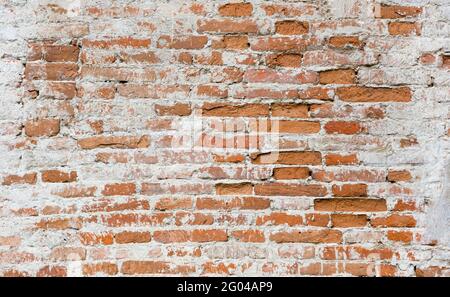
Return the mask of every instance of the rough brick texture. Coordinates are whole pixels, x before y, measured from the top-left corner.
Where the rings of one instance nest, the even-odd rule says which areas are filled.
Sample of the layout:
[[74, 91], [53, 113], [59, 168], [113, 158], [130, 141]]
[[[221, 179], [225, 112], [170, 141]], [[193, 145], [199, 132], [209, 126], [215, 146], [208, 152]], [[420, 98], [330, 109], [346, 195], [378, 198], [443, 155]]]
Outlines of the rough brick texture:
[[236, 275], [245, 276], [327, 275], [342, 276], [450, 276], [449, 220], [450, 148], [450, 2], [442, 0], [395, 0], [161, 1], [2, 1], [0, 9], [0, 105], [0, 151], [0, 276]]

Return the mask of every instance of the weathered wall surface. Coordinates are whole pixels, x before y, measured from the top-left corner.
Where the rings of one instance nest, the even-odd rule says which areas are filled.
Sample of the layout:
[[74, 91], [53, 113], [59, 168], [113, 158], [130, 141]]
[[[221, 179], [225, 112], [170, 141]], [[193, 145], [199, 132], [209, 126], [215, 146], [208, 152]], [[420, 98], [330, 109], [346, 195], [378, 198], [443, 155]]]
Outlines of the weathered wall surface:
[[0, 274], [5, 276], [106, 275], [274, 275], [449, 276], [449, 185], [450, 3], [446, 0], [305, 0], [228, 2], [224, 1], [39, 1], [1, 0], [0, 13], [0, 230]]

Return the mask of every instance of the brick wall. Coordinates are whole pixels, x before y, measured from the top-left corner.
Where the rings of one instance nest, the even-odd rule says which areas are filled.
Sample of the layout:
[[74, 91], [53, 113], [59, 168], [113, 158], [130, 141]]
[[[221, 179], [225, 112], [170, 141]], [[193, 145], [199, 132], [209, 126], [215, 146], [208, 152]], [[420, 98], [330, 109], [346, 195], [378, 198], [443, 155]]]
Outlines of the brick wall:
[[448, 178], [449, 174], [450, 30], [450, 2], [443, 0], [374, 1], [370, 0], [240, 1], [3, 1], [0, 8], [0, 58], [0, 153], [0, 274], [5, 276], [138, 275], [225, 275], [448, 276], [450, 271]]

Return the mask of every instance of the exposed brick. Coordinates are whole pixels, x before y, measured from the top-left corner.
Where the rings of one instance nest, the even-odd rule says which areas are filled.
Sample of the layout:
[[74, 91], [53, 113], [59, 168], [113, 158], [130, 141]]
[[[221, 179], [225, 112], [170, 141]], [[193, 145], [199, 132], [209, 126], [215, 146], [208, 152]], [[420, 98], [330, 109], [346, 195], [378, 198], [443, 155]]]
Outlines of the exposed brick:
[[308, 106], [305, 104], [286, 104], [276, 103], [278, 104], [273, 104], [271, 108], [272, 112], [272, 116], [287, 117], [303, 118], [307, 118], [308, 116]]
[[267, 65], [271, 67], [300, 67], [302, 57], [300, 54], [290, 53], [288, 54], [274, 54], [267, 56], [266, 61]]
[[241, 21], [227, 20], [219, 20], [206, 19], [197, 21], [197, 28], [198, 32], [205, 32], [228, 33], [257, 33], [258, 28], [255, 22], [250, 20]]
[[8, 175], [3, 178], [3, 180], [2, 185], [11, 186], [9, 185], [20, 184], [36, 184], [37, 177], [37, 173], [25, 173], [27, 174], [19, 175]]
[[359, 48], [362, 44], [358, 36], [331, 36], [329, 40], [329, 44], [333, 47], [346, 49], [347, 48]]
[[380, 6], [376, 7], [376, 9], [375, 13], [376, 17], [388, 19], [393, 19], [418, 16], [422, 11], [423, 10], [419, 7], [409, 6], [391, 5], [381, 4]]
[[306, 151], [304, 152], [276, 152], [259, 154], [253, 157], [252, 162], [256, 164], [273, 164], [296, 165], [316, 165], [321, 164], [322, 157], [320, 152], [314, 152]]
[[332, 70], [324, 71], [319, 73], [319, 80], [321, 84], [354, 84], [356, 81], [356, 75], [354, 70], [350, 69], [343, 69], [341, 70]]
[[306, 22], [288, 20], [286, 21], [279, 21], [275, 23], [275, 30], [277, 34], [286, 35], [298, 35], [305, 34], [309, 32], [309, 24]]
[[413, 240], [413, 233], [409, 231], [388, 231], [387, 234], [387, 238], [390, 240], [398, 242], [409, 243]]
[[274, 178], [279, 180], [288, 179], [305, 179], [309, 177], [310, 176], [310, 172], [309, 168], [305, 167], [285, 167], [281, 168], [274, 168], [273, 175]]
[[190, 105], [188, 104], [178, 103], [171, 106], [163, 105], [155, 105], [155, 110], [158, 115], [167, 116], [186, 116], [190, 115], [192, 111]]
[[414, 217], [409, 215], [402, 215], [392, 214], [392, 215], [385, 217], [376, 217], [371, 219], [370, 224], [375, 227], [415, 227], [416, 225], [416, 221]]
[[118, 38], [99, 40], [94, 40], [84, 39], [82, 42], [82, 46], [88, 48], [95, 48], [108, 49], [113, 47], [136, 48], [148, 47], [152, 44], [150, 39], [138, 39], [130, 37], [122, 37]]
[[408, 87], [388, 88], [380, 88], [358, 87], [345, 87], [337, 89], [337, 94], [341, 100], [349, 102], [407, 102], [411, 101], [411, 91]]
[[265, 196], [311, 196], [320, 197], [325, 196], [327, 192], [326, 188], [320, 185], [312, 185], [314, 184], [306, 185], [297, 185], [277, 183], [272, 183], [268, 184], [259, 184], [255, 185], [254, 190], [255, 190], [255, 194]]
[[362, 227], [366, 226], [368, 220], [366, 215], [334, 214], [331, 215], [331, 220], [333, 227], [341, 228]]
[[197, 242], [207, 242], [216, 241], [220, 242], [229, 240], [226, 231], [222, 230], [193, 230], [192, 233], [192, 241]]
[[356, 154], [345, 155], [337, 154], [327, 154], [325, 157], [325, 164], [329, 166], [349, 165], [357, 165], [358, 163], [358, 159]]
[[253, 185], [250, 183], [240, 183], [238, 184], [217, 184], [216, 187], [216, 193], [219, 195], [248, 195], [253, 193]]
[[[444, 1], [248, 1], [113, 1], [105, 0], [78, 7], [51, 0], [34, 6], [33, 1], [9, 1], [0, 29], [2, 44], [0, 52], [1, 77], [0, 144], [3, 155], [0, 164], [0, 277], [123, 276], [367, 276], [395, 277], [426, 276], [450, 276], [449, 253], [442, 238], [446, 232], [446, 193], [450, 128], [448, 121], [450, 53]], [[36, 22], [27, 16], [39, 16]]]
[[219, 86], [209, 85], [201, 85], [197, 87], [197, 95], [201, 96], [210, 97], [224, 98], [228, 97], [228, 90], [220, 88]]
[[269, 199], [249, 197], [244, 197], [242, 198], [235, 198], [231, 201], [217, 200], [210, 198], [201, 198], [197, 199], [196, 206], [199, 209], [249, 209], [258, 210], [265, 209], [269, 208], [270, 204], [270, 200]]
[[74, 80], [78, 75], [78, 65], [74, 63], [67, 63], [60, 62], [56, 63], [49, 63], [45, 64], [31, 63], [27, 63], [25, 69], [24, 75], [26, 79], [33, 80], [46, 80], [63, 81], [67, 80], [70, 81]]
[[341, 185], [333, 185], [332, 188], [333, 195], [339, 197], [358, 197], [367, 196], [367, 188], [368, 188], [366, 184], [345, 184]]
[[41, 136], [51, 137], [57, 135], [60, 131], [60, 120], [56, 119], [39, 119], [41, 120], [27, 121], [25, 124], [25, 133], [27, 136], [34, 137], [43, 137]]
[[265, 241], [265, 237], [263, 232], [259, 230], [238, 230], [232, 232], [232, 237], [241, 242], [263, 242]]
[[270, 215], [260, 216], [256, 218], [256, 225], [283, 225], [285, 224], [289, 226], [301, 225], [303, 221], [301, 216], [297, 215], [289, 215], [291, 214], [273, 212]]
[[219, 7], [219, 11], [220, 15], [225, 16], [235, 17], [252, 16], [253, 6], [251, 3], [229, 3], [223, 5]]
[[327, 211], [334, 212], [339, 211], [362, 212], [382, 212], [387, 210], [386, 201], [383, 199], [359, 199], [354, 198], [350, 199], [319, 199], [314, 201], [314, 207], [316, 211]]
[[205, 116], [212, 116], [233, 117], [254, 117], [268, 115], [269, 111], [269, 107], [266, 105], [258, 104], [236, 105], [222, 104], [216, 103], [218, 104], [207, 104], [203, 105], [202, 110], [202, 114]]
[[274, 233], [270, 235], [270, 240], [279, 243], [295, 243], [299, 242], [316, 243], [340, 243], [342, 240], [342, 233], [337, 230], [323, 229], [325, 230], [318, 230], [301, 232], [290, 231], [292, 232], [282, 232]]
[[115, 234], [114, 238], [116, 243], [122, 244], [135, 243], [145, 243], [150, 241], [151, 239], [150, 232], [138, 232], [124, 231], [119, 233]]
[[42, 181], [45, 182], [54, 183], [58, 183], [73, 182], [77, 180], [77, 172], [75, 171], [66, 172], [58, 170], [47, 170], [42, 172]]
[[49, 62], [77, 62], [79, 54], [79, 48], [76, 46], [71, 45], [67, 46], [52, 45], [50, 46], [44, 46], [43, 53], [43, 59]]
[[153, 239], [158, 242], [166, 243], [181, 242], [185, 242], [190, 240], [190, 236], [191, 236], [189, 232], [184, 230], [171, 230], [169, 231], [155, 231], [153, 234]]
[[63, 266], [51, 266], [47, 265], [49, 266], [45, 266], [39, 269], [36, 274], [37, 277], [66, 277], [67, 275], [67, 268]]
[[83, 275], [88, 276], [96, 276], [94, 275], [103, 276], [112, 276], [117, 274], [118, 272], [118, 268], [116, 264], [115, 263], [101, 262], [100, 263], [88, 264], [84, 264], [82, 268], [83, 274]]
[[186, 36], [182, 37], [172, 38], [169, 36], [161, 36], [158, 41], [158, 47], [161, 48], [184, 49], [203, 49], [208, 41], [208, 38], [205, 36]]
[[91, 137], [82, 139], [78, 141], [79, 146], [84, 149], [93, 149], [102, 147], [123, 148], [145, 148], [149, 146], [149, 137], [147, 136], [138, 137], [132, 136], [99, 136], [97, 137]]
[[79, 237], [82, 244], [85, 245], [109, 245], [113, 243], [113, 235], [110, 233], [105, 232], [103, 233], [81, 232], [83, 233], [79, 233]]
[[213, 43], [213, 47], [216, 48], [223, 48], [237, 50], [242, 50], [247, 48], [251, 45], [249, 45], [248, 36], [242, 35], [225, 35], [219, 42]]
[[266, 38], [259, 38], [255, 42], [251, 44], [251, 49], [257, 51], [290, 51], [301, 52], [307, 49], [308, 46], [314, 44], [314, 40], [309, 40], [301, 38], [289, 37], [268, 37]]
[[126, 275], [143, 274], [155, 274], [170, 273], [170, 267], [168, 263], [160, 261], [125, 261], [121, 267], [121, 272]]
[[136, 193], [136, 185], [133, 183], [118, 183], [114, 184], [111, 184], [105, 185], [104, 190], [103, 188], [102, 194], [107, 196], [124, 195], [131, 195]]
[[410, 181], [412, 177], [410, 172], [406, 170], [391, 170], [388, 172], [387, 179], [387, 180], [391, 182], [395, 182]]
[[320, 131], [320, 127], [321, 127], [319, 122], [305, 121], [286, 121], [280, 120], [282, 121], [277, 121], [278, 126], [277, 127], [278, 132], [283, 133], [307, 134], [312, 134], [317, 133]]
[[326, 123], [324, 127], [325, 131], [329, 134], [344, 134], [348, 135], [355, 134], [361, 132], [362, 128], [359, 122], [341, 121], [331, 121]]
[[410, 22], [393, 22], [389, 23], [388, 28], [390, 34], [396, 36], [398, 35], [407, 36], [415, 34], [416, 35], [420, 35], [421, 31], [421, 27], [418, 23]]

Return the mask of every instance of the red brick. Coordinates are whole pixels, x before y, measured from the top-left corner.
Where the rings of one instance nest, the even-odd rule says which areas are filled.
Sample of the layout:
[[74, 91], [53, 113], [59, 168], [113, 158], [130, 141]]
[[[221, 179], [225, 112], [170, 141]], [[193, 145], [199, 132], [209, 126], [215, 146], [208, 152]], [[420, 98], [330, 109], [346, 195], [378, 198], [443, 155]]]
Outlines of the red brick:
[[42, 172], [42, 180], [43, 182], [56, 183], [60, 183], [73, 182], [77, 180], [77, 172], [75, 171], [66, 172], [58, 170], [47, 170]]
[[319, 122], [307, 121], [291, 121], [279, 120], [281, 121], [276, 121], [277, 126], [272, 125], [272, 129], [276, 130], [280, 133], [285, 133], [306, 134], [314, 134], [319, 132], [321, 127]]
[[220, 242], [227, 241], [228, 239], [227, 232], [223, 230], [216, 230], [212, 229], [214, 230], [193, 230], [192, 233], [192, 241], [195, 242]]
[[361, 215], [339, 214], [332, 214], [331, 216], [331, 220], [333, 227], [340, 228], [362, 227], [366, 226], [368, 221], [367, 216], [365, 215]]
[[6, 185], [6, 186], [18, 184], [36, 184], [37, 178], [37, 173], [25, 173], [27, 174], [19, 175], [8, 175], [3, 178], [3, 180], [2, 185]]
[[274, 168], [273, 173], [273, 177], [278, 180], [301, 179], [306, 179], [310, 176], [310, 172], [309, 168], [305, 167], [284, 167], [282, 168]]
[[317, 211], [326, 211], [335, 212], [339, 211], [360, 212], [382, 212], [387, 210], [386, 201], [383, 199], [358, 199], [354, 198], [346, 199], [338, 198], [340, 199], [319, 199], [314, 201], [314, 209]]
[[407, 243], [410, 243], [413, 239], [413, 233], [409, 231], [388, 231], [387, 234], [387, 238], [392, 241]]
[[387, 179], [387, 180], [391, 182], [395, 182], [410, 181], [412, 177], [410, 172], [406, 170], [391, 170], [388, 172]]
[[106, 232], [102, 233], [82, 232], [83, 233], [79, 233], [80, 240], [83, 245], [109, 245], [113, 243], [113, 235], [110, 233]]
[[121, 273], [126, 275], [153, 274], [162, 274], [170, 272], [170, 266], [168, 263], [160, 261], [124, 261], [121, 267]]
[[315, 39], [307, 39], [291, 37], [266, 37], [262, 38], [258, 38], [255, 43], [251, 43], [251, 49], [257, 51], [288, 51], [301, 52], [307, 49], [307, 47], [316, 43]]
[[343, 49], [350, 48], [357, 48], [361, 47], [362, 43], [359, 38], [358, 36], [334, 36], [330, 37], [329, 42], [330, 46]]
[[197, 87], [197, 95], [202, 96], [209, 97], [224, 98], [228, 97], [228, 90], [226, 89], [224, 89], [218, 86], [210, 85], [201, 85]]
[[288, 20], [286, 21], [279, 21], [275, 23], [275, 30], [277, 34], [286, 35], [298, 35], [307, 34], [309, 31], [309, 24], [306, 22]]
[[301, 216], [297, 215], [292, 215], [285, 213], [274, 212], [269, 215], [259, 216], [256, 219], [256, 225], [282, 225], [287, 224], [285, 225], [292, 226], [301, 225], [303, 221]]
[[397, 36], [401, 35], [402, 36], [417, 35], [421, 35], [421, 27], [418, 23], [412, 22], [390, 22], [388, 26], [389, 33], [392, 35]]
[[363, 130], [359, 122], [341, 121], [330, 121], [325, 124], [324, 128], [328, 135], [329, 134], [341, 134], [350, 135], [359, 133]]
[[296, 243], [300, 242], [305, 243], [338, 243], [342, 242], [342, 233], [337, 230], [324, 229], [322, 230], [300, 231], [282, 232], [272, 233], [270, 236], [270, 240], [279, 243]]
[[410, 6], [390, 5], [382, 4], [380, 6], [376, 7], [375, 12], [376, 17], [380, 18], [389, 19], [393, 19], [418, 16], [422, 12], [422, 8], [418, 7]]
[[85, 276], [96, 276], [94, 275], [103, 276], [110, 276], [117, 275], [118, 271], [118, 267], [115, 263], [103, 262], [99, 262], [101, 263], [83, 264], [82, 269], [84, 277]]
[[265, 241], [265, 237], [263, 232], [259, 230], [238, 230], [232, 232], [232, 237], [236, 239], [237, 241], [242, 242], [251, 242], [260, 243]]
[[105, 185], [104, 190], [103, 188], [102, 194], [106, 196], [127, 195], [131, 195], [136, 193], [136, 185], [133, 183], [118, 183], [114, 184], [111, 184]]
[[254, 164], [273, 164], [296, 165], [317, 165], [321, 164], [321, 152], [305, 151], [303, 152], [277, 152], [258, 154], [251, 159]]
[[158, 242], [167, 243], [182, 242], [186, 242], [190, 240], [191, 235], [189, 231], [183, 230], [166, 230], [162, 231], [157, 231], [153, 232], [153, 239]]
[[150, 232], [140, 232], [122, 231], [124, 232], [116, 233], [114, 237], [116, 243], [120, 244], [137, 243], [143, 243], [150, 242], [151, 238]]
[[266, 59], [266, 64], [271, 67], [300, 67], [302, 56], [301, 54], [290, 53], [284, 54], [285, 53], [281, 54], [272, 54], [267, 56]]
[[36, 274], [37, 277], [66, 277], [67, 275], [67, 268], [63, 266], [51, 266], [47, 265], [39, 269], [37, 273]]
[[357, 165], [358, 163], [358, 159], [356, 154], [345, 155], [337, 154], [327, 154], [325, 157], [325, 164], [328, 166], [350, 165]]
[[267, 116], [269, 113], [269, 108], [267, 105], [259, 104], [235, 105], [215, 103], [209, 103], [203, 105], [202, 110], [202, 114], [205, 116], [210, 116], [233, 117], [250, 117]]
[[191, 114], [192, 112], [191, 108], [189, 104], [180, 103], [176, 103], [176, 104], [169, 106], [171, 105], [158, 105], [160, 104], [155, 105], [155, 110], [158, 115], [163, 116], [187, 116]]
[[121, 37], [114, 39], [95, 40], [83, 39], [82, 44], [83, 48], [92, 48], [109, 49], [114, 47], [125, 48], [148, 48], [151, 44], [151, 39], [138, 39], [131, 37]]
[[277, 104], [273, 104], [271, 108], [272, 112], [272, 116], [281, 117], [287, 117], [304, 118], [308, 118], [308, 112], [309, 110], [308, 105], [304, 104], [289, 104], [275, 103]]
[[235, 198], [229, 201], [227, 200], [217, 200], [210, 198], [198, 198], [195, 206], [199, 209], [250, 209], [257, 210], [266, 209], [270, 207], [270, 201], [269, 199], [249, 197], [244, 197], [242, 198]]
[[238, 183], [236, 184], [217, 184], [216, 187], [216, 194], [221, 195], [251, 195], [253, 192], [253, 185], [250, 183]]
[[319, 82], [322, 84], [352, 84], [356, 83], [356, 74], [354, 70], [352, 69], [341, 69], [337, 70], [331, 70], [319, 72]]
[[368, 186], [365, 184], [345, 184], [341, 185], [333, 185], [332, 188], [333, 195], [339, 197], [362, 197], [367, 196], [367, 192]]
[[27, 121], [25, 124], [25, 134], [30, 137], [40, 137], [45, 136], [49, 137], [56, 136], [60, 131], [60, 120], [58, 119], [39, 119], [41, 120]]
[[411, 101], [411, 91], [408, 87], [388, 88], [382, 88], [360, 87], [344, 87], [337, 90], [337, 94], [341, 100], [349, 102], [407, 102]]
[[373, 227], [415, 227], [416, 225], [416, 221], [414, 217], [409, 215], [404, 215], [392, 214], [392, 215], [384, 217], [378, 217], [372, 218], [370, 222]]
[[149, 146], [149, 141], [150, 141], [148, 136], [134, 137], [136, 136], [98, 136], [94, 137], [91, 137], [78, 140], [78, 144], [81, 148], [86, 149], [93, 149], [102, 147], [123, 148], [145, 148]]
[[205, 19], [197, 21], [197, 28], [198, 32], [205, 32], [228, 33], [258, 33], [258, 28], [255, 22], [250, 20], [239, 21], [229, 20], [221, 20]]
[[49, 63], [45, 64], [31, 63], [27, 63], [25, 69], [24, 75], [26, 79], [31, 80], [44, 80], [65, 81], [63, 80], [73, 81], [78, 75], [78, 65], [74, 63], [67, 63], [59, 62], [57, 63]]
[[162, 48], [183, 49], [200, 49], [204, 48], [208, 41], [207, 36], [186, 36], [173, 38], [169, 36], [165, 35], [159, 38], [158, 43], [158, 48]]
[[237, 17], [252, 16], [253, 6], [251, 3], [229, 3], [227, 4], [221, 5], [219, 8], [219, 12], [221, 16]]
[[248, 40], [248, 36], [242, 35], [226, 35], [219, 41], [213, 42], [212, 46], [214, 47], [212, 48], [223, 48], [235, 50], [242, 50], [247, 49], [250, 45]]
[[269, 184], [259, 184], [255, 185], [254, 189], [256, 195], [267, 196], [309, 196], [322, 197], [327, 194], [327, 190], [324, 186], [311, 184], [305, 185], [286, 184], [278, 183], [271, 183]]

